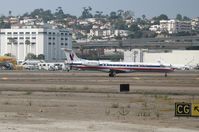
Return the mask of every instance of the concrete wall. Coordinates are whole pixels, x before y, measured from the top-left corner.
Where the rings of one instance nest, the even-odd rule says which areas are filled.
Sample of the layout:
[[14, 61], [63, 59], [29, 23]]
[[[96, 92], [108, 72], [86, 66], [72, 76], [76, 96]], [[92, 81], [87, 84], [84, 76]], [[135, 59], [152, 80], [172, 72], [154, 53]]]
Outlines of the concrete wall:
[[150, 53], [144, 52], [143, 55], [143, 61], [146, 62], [150, 62], [154, 63], [158, 61], [161, 61], [165, 63], [173, 64], [177, 64], [181, 65], [181, 64], [185, 65], [189, 65], [194, 66], [198, 64], [199, 64], [199, 51], [195, 50], [173, 50], [172, 52], [166, 53]]
[[130, 51], [124, 51], [124, 62], [143, 62], [143, 51], [140, 49], [133, 49]]

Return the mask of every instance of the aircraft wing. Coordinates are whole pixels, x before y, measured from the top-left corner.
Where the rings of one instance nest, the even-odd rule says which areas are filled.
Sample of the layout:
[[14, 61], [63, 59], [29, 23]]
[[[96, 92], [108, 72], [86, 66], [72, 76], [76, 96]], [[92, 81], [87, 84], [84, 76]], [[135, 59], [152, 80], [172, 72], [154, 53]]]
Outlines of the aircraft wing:
[[112, 68], [109, 70], [117, 73], [123, 73], [134, 72], [136, 71], [124, 68]]

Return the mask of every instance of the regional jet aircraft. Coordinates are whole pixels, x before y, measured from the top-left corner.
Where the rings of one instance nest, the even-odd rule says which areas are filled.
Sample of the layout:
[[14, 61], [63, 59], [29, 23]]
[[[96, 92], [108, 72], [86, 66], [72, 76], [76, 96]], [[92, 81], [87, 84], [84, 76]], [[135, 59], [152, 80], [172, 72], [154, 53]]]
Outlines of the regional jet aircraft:
[[73, 50], [69, 49], [63, 49], [65, 53], [67, 61], [66, 60], [66, 64], [70, 66], [70, 69], [74, 69], [89, 70], [96, 70], [105, 72], [109, 73], [109, 77], [116, 77], [114, 76], [119, 73], [123, 73], [142, 72], [158, 72], [165, 73], [165, 77], [166, 77], [168, 72], [172, 72], [175, 69], [170, 66], [166, 66], [162, 64], [158, 63], [144, 63], [126, 62], [114, 62], [106, 61], [88, 60], [82, 59], [77, 57]]

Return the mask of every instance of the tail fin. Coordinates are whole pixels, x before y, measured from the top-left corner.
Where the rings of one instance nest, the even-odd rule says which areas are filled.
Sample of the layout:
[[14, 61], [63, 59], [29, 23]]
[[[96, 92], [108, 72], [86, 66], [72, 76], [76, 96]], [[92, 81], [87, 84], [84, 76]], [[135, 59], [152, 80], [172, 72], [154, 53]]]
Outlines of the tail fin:
[[79, 61], [81, 59], [77, 57], [77, 56], [72, 49], [70, 49], [62, 48], [62, 50], [64, 50], [66, 56], [67, 62], [67, 63], [71, 63], [75, 61]]

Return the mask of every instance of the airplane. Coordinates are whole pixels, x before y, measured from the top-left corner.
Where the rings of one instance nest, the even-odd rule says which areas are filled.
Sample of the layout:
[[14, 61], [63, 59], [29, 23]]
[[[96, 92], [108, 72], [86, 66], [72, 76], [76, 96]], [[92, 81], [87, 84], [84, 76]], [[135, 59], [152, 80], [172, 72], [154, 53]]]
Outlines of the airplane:
[[123, 73], [142, 72], [156, 72], [165, 73], [165, 77], [167, 77], [167, 73], [172, 72], [176, 69], [171, 66], [165, 66], [164, 64], [158, 63], [146, 63], [128, 62], [117, 62], [94, 60], [89, 60], [78, 58], [77, 56], [72, 49], [62, 48], [62, 50], [64, 50], [66, 56], [67, 62], [66, 60], [66, 64], [70, 66], [70, 69], [90, 70], [95, 70], [109, 73], [109, 77], [114, 77], [117, 75], [115, 74]]
[[193, 66], [189, 65], [189, 63], [185, 64], [175, 64], [171, 63], [173, 64], [169, 63], [165, 63], [164, 61], [160, 60], [158, 60], [158, 63], [163, 64], [166, 66], [170, 66], [174, 68], [176, 70], [188, 70], [193, 69]]

